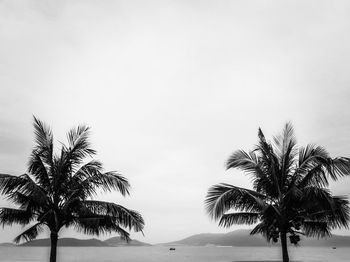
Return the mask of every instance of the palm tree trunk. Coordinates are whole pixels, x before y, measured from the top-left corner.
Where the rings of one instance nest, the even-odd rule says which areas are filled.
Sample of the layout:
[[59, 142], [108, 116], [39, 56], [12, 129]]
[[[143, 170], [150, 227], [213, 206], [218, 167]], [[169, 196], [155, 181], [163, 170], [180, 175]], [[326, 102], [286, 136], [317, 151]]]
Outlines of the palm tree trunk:
[[50, 257], [50, 262], [56, 262], [57, 252], [57, 246], [58, 236], [57, 232], [51, 232], [50, 236], [51, 240], [51, 244]]
[[287, 245], [287, 236], [286, 232], [281, 232], [281, 240], [282, 250], [283, 262], [289, 262], [288, 248]]

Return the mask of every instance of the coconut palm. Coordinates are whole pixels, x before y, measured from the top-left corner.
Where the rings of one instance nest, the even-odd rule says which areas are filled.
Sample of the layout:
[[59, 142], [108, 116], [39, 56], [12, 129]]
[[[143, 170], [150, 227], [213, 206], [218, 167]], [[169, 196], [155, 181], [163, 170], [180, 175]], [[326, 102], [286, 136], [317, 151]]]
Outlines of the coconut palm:
[[334, 180], [341, 176], [349, 174], [349, 158], [331, 158], [324, 148], [311, 144], [304, 147], [297, 148], [292, 125], [287, 123], [281, 135], [273, 138], [273, 143], [267, 141], [260, 128], [258, 134], [259, 142], [253, 151], [248, 152], [241, 150], [235, 151], [228, 159], [226, 165], [227, 169], [236, 168], [249, 175], [252, 179], [253, 187], [248, 189], [226, 184], [213, 185], [208, 191], [205, 202], [207, 211], [211, 218], [219, 221], [219, 226], [230, 227], [235, 224], [256, 225], [250, 234], [262, 234], [270, 241], [276, 242], [281, 241], [283, 261], [288, 262], [287, 237], [289, 236], [291, 244], [299, 244], [300, 234], [313, 237], [331, 236], [331, 229], [343, 227], [347, 228], [350, 212], [348, 200], [343, 196], [333, 196], [327, 188], [330, 177]]
[[111, 192], [118, 191], [124, 196], [129, 195], [130, 186], [127, 179], [115, 172], [104, 172], [101, 162], [95, 160], [83, 161], [88, 157], [94, 156], [96, 152], [91, 148], [89, 140], [89, 128], [85, 126], [80, 126], [67, 133], [68, 145], [63, 145], [59, 151], [55, 154], [53, 144], [53, 136], [50, 128], [34, 117], [35, 141], [35, 146], [30, 157], [28, 167], [28, 173], [18, 176], [6, 174], [0, 174], [0, 193], [6, 195], [8, 200], [12, 201], [19, 208], [0, 208], [0, 222], [4, 225], [11, 225], [15, 223], [31, 226], [13, 240], [18, 243], [23, 240], [29, 241], [34, 239], [47, 227], [50, 231], [51, 247], [50, 262], [56, 261], [57, 244], [59, 231], [63, 227], [73, 227], [82, 233], [98, 235], [104, 233], [118, 232], [124, 239], [129, 239], [128, 230], [142, 231], [144, 224], [142, 216], [137, 212], [114, 203], [93, 200], [96, 195], [103, 191]]

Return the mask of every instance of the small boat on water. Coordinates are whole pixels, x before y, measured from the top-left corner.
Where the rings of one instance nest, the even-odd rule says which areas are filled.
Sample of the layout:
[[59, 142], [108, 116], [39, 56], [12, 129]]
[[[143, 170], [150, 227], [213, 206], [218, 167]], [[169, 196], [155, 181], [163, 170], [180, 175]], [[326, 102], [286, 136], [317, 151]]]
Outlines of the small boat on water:
[[170, 251], [173, 251], [177, 250], [173, 247], [169, 248]]
[[333, 246], [332, 249], [336, 249], [337, 248]]

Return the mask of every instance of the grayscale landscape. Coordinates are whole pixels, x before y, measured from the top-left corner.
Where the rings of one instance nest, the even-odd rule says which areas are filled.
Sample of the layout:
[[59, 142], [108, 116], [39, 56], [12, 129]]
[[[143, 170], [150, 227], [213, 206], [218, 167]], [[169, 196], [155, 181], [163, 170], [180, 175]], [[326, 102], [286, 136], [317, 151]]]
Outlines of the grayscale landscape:
[[0, 262], [313, 262], [349, 262], [350, 252], [350, 77], [348, 70], [350, 59], [350, 2], [343, 0], [245, 0], [0, 0]]

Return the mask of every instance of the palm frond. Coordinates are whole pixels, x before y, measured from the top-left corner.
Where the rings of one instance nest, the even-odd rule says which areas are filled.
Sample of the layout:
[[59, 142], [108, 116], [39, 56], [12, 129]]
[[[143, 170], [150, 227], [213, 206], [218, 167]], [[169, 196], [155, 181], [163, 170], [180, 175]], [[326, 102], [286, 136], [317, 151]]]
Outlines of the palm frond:
[[248, 153], [242, 150], [237, 150], [230, 156], [226, 163], [226, 169], [235, 168], [241, 169], [242, 170], [248, 173], [254, 173], [258, 167], [257, 164], [255, 153], [253, 152]]
[[88, 156], [92, 156], [96, 154], [95, 150], [91, 148], [91, 145], [89, 139], [89, 133], [90, 128], [86, 126], [82, 125], [81, 125], [76, 128], [72, 129], [68, 132], [67, 136], [69, 147], [70, 148], [65, 148], [66, 153], [69, 155], [69, 159], [74, 163], [72, 164], [78, 164], [82, 161], [81, 160]]
[[317, 162], [318, 159], [328, 159], [329, 155], [326, 149], [320, 146], [318, 146], [311, 144], [309, 144], [305, 147], [300, 147], [298, 157], [299, 161], [298, 166], [300, 170], [305, 170], [307, 171], [311, 164], [311, 168], [314, 167], [315, 160]]
[[302, 177], [300, 177], [300, 182], [298, 182], [298, 186], [302, 188], [308, 186], [312, 186], [323, 187], [328, 186], [329, 182], [328, 184], [327, 174], [325, 171], [323, 164], [315, 164], [314, 166], [309, 168], [308, 172]]
[[284, 155], [291, 143], [293, 146], [296, 145], [296, 139], [294, 134], [294, 130], [293, 126], [291, 122], [287, 122], [285, 125], [283, 130], [281, 134], [278, 135], [273, 137], [275, 144], [278, 148], [280, 154], [281, 152], [281, 155]]
[[136, 232], [142, 231], [144, 227], [144, 221], [141, 215], [137, 212], [133, 210], [130, 210], [120, 205], [113, 203], [101, 201], [87, 200], [83, 202], [84, 206], [91, 211], [94, 215], [110, 216], [116, 219], [117, 223], [126, 228], [132, 229]]
[[[281, 170], [281, 165], [278, 154], [274, 151], [273, 147], [270, 143], [266, 141], [265, 137], [261, 129], [259, 128], [258, 136], [259, 138], [259, 142], [255, 149], [255, 150], [259, 155], [259, 161], [262, 167], [264, 165], [265, 172], [268, 176], [268, 180], [270, 181], [265, 188], [264, 188], [266, 192], [263, 193], [269, 194], [272, 197], [277, 197], [281, 194], [282, 188], [282, 178], [280, 170]], [[256, 188], [259, 188], [259, 185], [255, 185]], [[267, 179], [265, 178], [262, 180], [264, 181]]]
[[28, 172], [33, 175], [39, 184], [40, 185], [45, 188], [49, 188], [50, 186], [50, 175], [51, 171], [50, 169], [50, 165], [44, 162], [42, 157], [41, 155], [42, 153], [37, 150], [33, 150], [33, 151], [30, 157], [28, 165]]
[[284, 194], [283, 197], [283, 201], [286, 203], [290, 203], [294, 201], [296, 202], [300, 200], [302, 198], [303, 194], [302, 190], [300, 190], [297, 186], [292, 184], [289, 188]]
[[34, 193], [32, 194], [27, 195], [17, 191], [8, 195], [8, 199], [14, 203], [14, 204], [18, 205], [20, 209], [28, 209], [34, 212], [35, 211], [45, 208], [49, 206], [49, 201], [47, 197], [43, 197], [41, 193], [40, 195]]
[[15, 223], [23, 225], [27, 224], [30, 222], [35, 218], [33, 212], [30, 211], [32, 210], [25, 210], [10, 208], [0, 208], [0, 223], [3, 225], [10, 225], [10, 226]]
[[276, 222], [282, 218], [282, 214], [280, 209], [276, 205], [272, 204], [269, 204], [268, 206], [267, 204], [261, 215], [261, 218], [269, 225], [275, 225]]
[[207, 211], [210, 216], [215, 220], [219, 219], [223, 214], [231, 209], [237, 209], [244, 212], [245, 211], [247, 212], [260, 211], [264, 208], [265, 204], [263, 200], [267, 197], [264, 195], [254, 191], [243, 188], [236, 187], [228, 184], [220, 184], [211, 187], [208, 191], [205, 202]]
[[256, 191], [264, 194], [267, 192], [271, 192], [276, 191], [275, 183], [272, 183], [268, 173], [267, 166], [261, 159], [254, 151], [246, 152], [242, 150], [237, 150], [230, 156], [226, 163], [226, 169], [235, 168], [239, 169], [252, 176], [253, 187]]
[[285, 125], [284, 129], [280, 135], [274, 137], [275, 147], [274, 146], [275, 152], [276, 152], [280, 162], [281, 168], [281, 173], [284, 174], [288, 174], [289, 172], [289, 168], [294, 164], [294, 160], [297, 152], [296, 147], [296, 140], [294, 134], [294, 129], [291, 123], [289, 122]]
[[14, 190], [18, 187], [18, 184], [17, 179], [18, 181], [18, 176], [15, 176], [7, 174], [0, 174], [0, 193], [2, 194], [6, 194], [13, 191]]
[[34, 151], [42, 157], [44, 162], [49, 165], [52, 163], [53, 151], [53, 135], [50, 127], [49, 127], [44, 123], [38, 119], [34, 116], [33, 115], [34, 120], [34, 124], [35, 141], [36, 145], [33, 151]]
[[115, 190], [120, 192], [123, 196], [128, 195], [130, 194], [129, 189], [130, 189], [130, 185], [128, 181], [125, 177], [118, 173], [114, 171], [110, 171], [102, 174], [101, 175], [99, 179], [97, 180], [100, 186], [98, 187], [106, 191], [110, 191]]
[[93, 160], [81, 166], [73, 175], [69, 182], [70, 183], [70, 187], [72, 191], [67, 196], [68, 201], [74, 198], [79, 197], [83, 199], [94, 196], [97, 194], [100, 183], [95, 181], [100, 177], [103, 171], [102, 163], [95, 160]]
[[117, 223], [116, 219], [109, 216], [94, 216], [92, 217], [83, 217], [75, 219], [74, 224], [75, 229], [79, 232], [86, 234], [99, 236], [101, 234], [105, 234], [114, 232], [118, 233], [121, 237], [121, 238], [126, 240], [129, 241], [130, 239], [130, 234]]
[[319, 221], [304, 221], [302, 224], [302, 229], [306, 236], [311, 237], [320, 237], [331, 236], [331, 230], [327, 222]]
[[350, 174], [350, 158], [340, 157], [338, 158], [337, 158], [330, 160], [331, 169], [330, 171], [330, 175], [333, 180], [337, 180], [339, 178], [337, 177], [342, 177]]
[[39, 222], [29, 228], [23, 232], [14, 239], [14, 242], [18, 244], [19, 243], [23, 240], [28, 241], [34, 240], [40, 233], [44, 231], [43, 226], [44, 225], [40, 222]]
[[334, 196], [332, 197], [333, 201], [333, 208], [328, 216], [328, 221], [330, 225], [331, 228], [339, 228], [343, 227], [345, 228], [349, 228], [348, 224], [350, 220], [350, 210], [348, 198], [345, 196]]
[[29, 175], [25, 174], [24, 174], [20, 176], [4, 175], [0, 175], [0, 193], [7, 195], [8, 195], [14, 192], [19, 191], [25, 194], [29, 194], [34, 192], [39, 195], [45, 196], [46, 194], [40, 186], [35, 183], [35, 181], [33, 181]]
[[86, 179], [87, 178], [91, 177], [93, 174], [98, 173], [102, 173], [103, 171], [103, 167], [101, 162], [96, 160], [92, 160], [88, 162], [80, 167], [74, 174], [74, 179], [79, 183]]
[[264, 221], [262, 221], [254, 227], [250, 233], [250, 235], [259, 234], [265, 235], [265, 234], [267, 230], [266, 223], [265, 225]]
[[80, 168], [76, 173], [73, 179], [76, 179], [77, 185], [75, 189], [81, 190], [81, 193], [85, 193], [88, 196], [92, 196], [97, 193], [96, 189], [101, 189], [108, 192], [115, 190], [119, 192], [124, 196], [130, 194], [129, 189], [130, 189], [130, 185], [127, 179], [120, 174], [116, 172], [107, 172], [103, 173], [98, 161], [94, 161], [87, 164]]
[[[302, 148], [299, 153], [299, 166], [297, 170], [297, 173], [306, 175], [310, 172], [316, 168], [322, 167], [325, 175], [330, 176], [333, 180], [337, 180], [339, 176], [340, 177], [350, 174], [350, 159], [343, 157], [334, 158], [334, 159], [330, 158], [328, 153], [323, 147], [311, 145], [309, 145], [305, 148]], [[327, 184], [324, 185], [328, 185], [328, 181]]]
[[274, 225], [266, 223], [266, 221], [261, 221], [260, 223], [256, 225], [250, 233], [250, 235], [260, 234], [263, 235], [268, 242], [271, 241], [272, 238], [274, 234], [274, 232], [278, 232], [276, 231], [276, 227]]
[[224, 214], [221, 218], [219, 222], [219, 226], [222, 226], [227, 228], [232, 226], [233, 225], [237, 225], [244, 224], [251, 225], [257, 223], [259, 218], [259, 213], [247, 212], [238, 212], [234, 213]]
[[265, 162], [263, 163], [269, 165], [269, 163], [274, 162], [278, 163], [278, 159], [277, 155], [273, 152], [273, 148], [271, 144], [268, 142], [267, 142], [265, 137], [261, 129], [260, 127], [258, 131], [258, 136], [259, 140], [257, 145], [254, 151], [258, 153], [261, 158], [259, 160]]
[[329, 190], [325, 188], [321, 188], [313, 186], [308, 186], [306, 187], [301, 189], [303, 193], [302, 194], [301, 203], [303, 203], [303, 208], [306, 210], [315, 208], [319, 210], [319, 209], [328, 210], [333, 210], [334, 208], [334, 202], [331, 194]]

